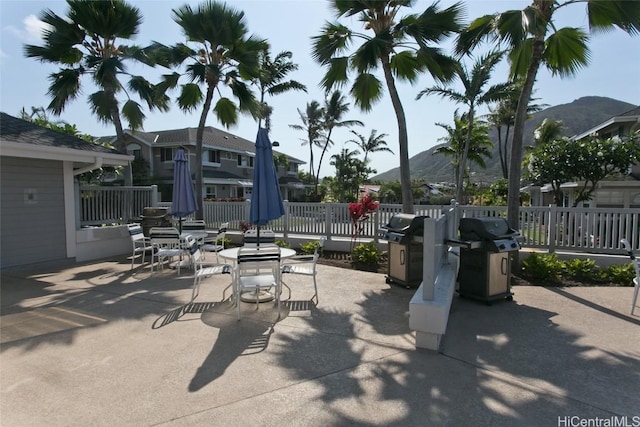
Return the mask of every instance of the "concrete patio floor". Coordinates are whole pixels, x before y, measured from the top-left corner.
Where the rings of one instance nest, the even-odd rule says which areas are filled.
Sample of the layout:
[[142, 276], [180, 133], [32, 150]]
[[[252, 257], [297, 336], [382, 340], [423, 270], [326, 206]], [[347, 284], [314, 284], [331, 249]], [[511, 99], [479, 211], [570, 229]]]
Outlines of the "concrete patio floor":
[[414, 335], [408, 328], [408, 302], [415, 291], [385, 283], [384, 275], [319, 265], [319, 305], [310, 304], [313, 287], [308, 277], [285, 277], [292, 289], [292, 298], [284, 307], [279, 322], [273, 303], [243, 304], [243, 319], [237, 322], [235, 308], [221, 296], [231, 277], [222, 275], [205, 281], [195, 304], [186, 306], [192, 281], [188, 271], [165, 270], [153, 276], [138, 266], [132, 275], [127, 257], [91, 263], [1, 272], [0, 424], [4, 426], [342, 426], [511, 425], [556, 426], [583, 419], [622, 419], [640, 426], [640, 315], [629, 316], [632, 288], [568, 288], [514, 287], [514, 301], [487, 305], [455, 297], [447, 330], [440, 352], [414, 349]]

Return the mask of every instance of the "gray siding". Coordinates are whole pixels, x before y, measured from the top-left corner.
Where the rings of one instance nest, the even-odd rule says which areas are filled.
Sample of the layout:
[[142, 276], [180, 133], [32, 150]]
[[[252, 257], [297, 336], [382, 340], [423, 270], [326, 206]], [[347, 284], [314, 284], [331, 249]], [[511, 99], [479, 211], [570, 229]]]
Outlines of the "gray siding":
[[0, 161], [0, 182], [1, 186], [0, 209], [0, 267], [16, 266], [46, 261], [66, 259], [65, 211], [63, 190], [63, 165], [61, 161], [18, 158], [1, 156]]

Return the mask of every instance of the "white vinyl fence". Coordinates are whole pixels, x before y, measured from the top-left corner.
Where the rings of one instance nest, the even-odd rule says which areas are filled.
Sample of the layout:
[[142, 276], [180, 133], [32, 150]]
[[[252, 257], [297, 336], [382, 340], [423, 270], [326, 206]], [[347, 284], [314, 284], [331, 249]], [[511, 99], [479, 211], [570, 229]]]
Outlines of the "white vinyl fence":
[[[520, 220], [521, 246], [544, 249], [551, 252], [558, 251], [623, 254], [619, 241], [625, 237], [636, 250], [640, 249], [640, 209], [567, 208], [550, 206], [546, 207], [520, 207]], [[126, 223], [139, 221], [145, 207], [170, 207], [172, 203], [158, 202], [157, 187], [106, 187], [84, 186], [79, 188], [78, 203], [80, 226]], [[296, 203], [284, 201], [285, 215], [269, 224], [269, 228], [286, 238], [290, 235], [300, 235], [336, 237], [352, 237], [355, 230], [349, 214], [348, 203]], [[240, 230], [240, 221], [249, 222], [249, 201], [231, 202], [203, 202], [204, 219], [210, 229], [216, 229], [222, 222], [229, 222], [231, 230]], [[401, 205], [381, 204], [378, 209], [363, 222], [360, 237], [380, 240], [381, 226], [388, 223], [392, 216], [402, 211]], [[461, 217], [506, 216], [506, 207], [485, 206], [459, 206]], [[451, 209], [450, 205], [415, 205], [414, 214], [438, 218], [444, 210]]]

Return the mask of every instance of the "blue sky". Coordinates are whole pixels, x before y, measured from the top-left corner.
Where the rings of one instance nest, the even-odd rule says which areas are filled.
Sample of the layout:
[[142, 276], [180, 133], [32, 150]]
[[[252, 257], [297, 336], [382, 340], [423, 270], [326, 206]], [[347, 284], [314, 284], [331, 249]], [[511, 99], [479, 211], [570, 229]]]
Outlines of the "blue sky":
[[[308, 102], [316, 100], [322, 103], [324, 95], [319, 85], [324, 70], [312, 60], [310, 53], [310, 37], [317, 35], [325, 21], [334, 20], [327, 3], [321, 0], [236, 0], [228, 4], [246, 13], [249, 31], [270, 41], [273, 53], [288, 50], [293, 51], [293, 60], [300, 68], [289, 77], [306, 85], [309, 93], [293, 92], [267, 100], [275, 108], [271, 138], [280, 142], [280, 151], [308, 162], [308, 147], [301, 145], [302, 132], [290, 129], [289, 124], [301, 124], [297, 109], [304, 111]], [[66, 3], [62, 1], [28, 1], [0, 0], [0, 110], [16, 117], [21, 109], [48, 105], [48, 75], [58, 68], [23, 57], [23, 44], [41, 44], [38, 16], [47, 7], [59, 15], [66, 16]], [[640, 37], [631, 37], [620, 31], [594, 35], [591, 40], [591, 64], [572, 79], [552, 78], [546, 70], [539, 71], [535, 94], [539, 101], [550, 106], [568, 103], [583, 96], [606, 96], [638, 105], [640, 101]], [[419, 91], [435, 83], [425, 74], [415, 85], [400, 84], [400, 93], [407, 117], [410, 157], [437, 144], [444, 131], [434, 123], [451, 123], [456, 104], [436, 97], [414, 99]], [[171, 18], [171, 10], [184, 5], [184, 1], [159, 1], [143, 0], [132, 2], [142, 11], [143, 23], [134, 42], [140, 46], [153, 41], [169, 44], [184, 40], [179, 27]], [[364, 128], [354, 128], [358, 133], [368, 136], [372, 129], [388, 135], [386, 139], [390, 148], [398, 153], [397, 124], [390, 100], [386, 95], [369, 113], [361, 113], [353, 104], [348, 118], [365, 122]], [[76, 125], [83, 132], [98, 136], [115, 134], [113, 127], [99, 124], [91, 114], [85, 98], [94, 90], [86, 85], [83, 95], [68, 106], [60, 119]], [[151, 131], [198, 126], [199, 113], [185, 114], [174, 105], [169, 113], [147, 113], [144, 130]], [[522, 8], [529, 2], [523, 1], [472, 0], [466, 2], [467, 19], [512, 8]], [[347, 131], [334, 132], [335, 144], [323, 162], [321, 176], [333, 173], [327, 157], [345, 148], [356, 150], [355, 144], [345, 142], [354, 137]], [[558, 16], [560, 25], [586, 26], [583, 5], [574, 5]], [[371, 166], [380, 173], [398, 166], [397, 158], [387, 153], [370, 154]], [[254, 141], [258, 125], [249, 116], [228, 131]], [[160, 72], [141, 67], [130, 67], [132, 73], [143, 74], [153, 81]], [[506, 80], [508, 67], [504, 64], [495, 70], [494, 83]], [[413, 11], [417, 12], [429, 6], [432, 1], [416, 1]], [[206, 125], [222, 127], [211, 113]], [[360, 27], [359, 22], [341, 20], [355, 29]], [[443, 0], [440, 4], [445, 7], [454, 2]]]

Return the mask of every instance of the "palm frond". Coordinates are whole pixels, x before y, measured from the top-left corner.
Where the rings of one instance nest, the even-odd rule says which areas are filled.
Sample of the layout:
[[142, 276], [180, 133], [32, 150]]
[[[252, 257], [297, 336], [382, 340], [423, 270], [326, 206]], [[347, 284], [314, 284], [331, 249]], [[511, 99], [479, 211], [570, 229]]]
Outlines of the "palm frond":
[[139, 104], [133, 100], [129, 99], [123, 104], [121, 114], [127, 119], [130, 129], [135, 130], [141, 129], [145, 116]]
[[194, 83], [183, 84], [182, 87], [181, 92], [177, 100], [180, 109], [186, 112], [191, 112], [195, 110], [203, 101], [203, 94], [199, 85]]
[[219, 121], [227, 128], [228, 128], [237, 123], [238, 117], [237, 113], [238, 111], [238, 106], [232, 101], [229, 98], [223, 97], [218, 100], [213, 109]]
[[589, 38], [585, 32], [578, 28], [563, 27], [547, 38], [544, 56], [545, 60], [545, 64], [551, 71], [553, 75], [558, 74], [562, 77], [574, 76], [579, 70], [588, 64], [590, 56], [590, 52], [587, 45]]
[[363, 73], [356, 78], [354, 82], [350, 93], [352, 94], [355, 100], [355, 104], [364, 111], [366, 112], [370, 111], [374, 103], [375, 103], [381, 99], [383, 95], [382, 88], [382, 82], [374, 75], [367, 73]]

